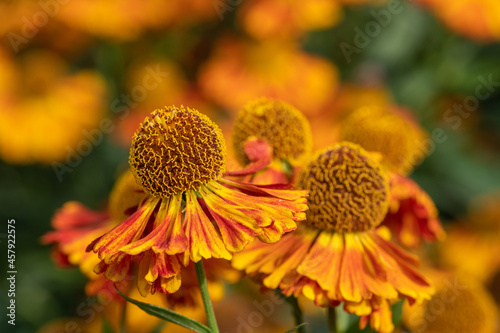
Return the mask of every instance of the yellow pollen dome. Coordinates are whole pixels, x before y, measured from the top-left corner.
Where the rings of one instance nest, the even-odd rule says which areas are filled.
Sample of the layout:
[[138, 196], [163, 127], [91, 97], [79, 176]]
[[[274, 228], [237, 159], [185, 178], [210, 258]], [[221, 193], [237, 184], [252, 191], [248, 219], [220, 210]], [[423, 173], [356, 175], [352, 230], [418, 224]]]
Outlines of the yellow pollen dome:
[[260, 98], [249, 103], [240, 111], [235, 121], [232, 140], [236, 158], [240, 164], [245, 165], [251, 162], [247, 157], [244, 151], [244, 144], [249, 138], [264, 139], [273, 147], [273, 157], [277, 159], [284, 159], [289, 160], [296, 159], [310, 152], [312, 144], [311, 131], [307, 120], [303, 114], [291, 105], [278, 100], [264, 98]]
[[225, 170], [226, 158], [226, 149], [221, 130], [206, 116], [193, 109], [189, 108], [171, 106], [164, 109], [157, 109], [148, 116], [134, 135], [130, 151], [129, 163], [137, 181], [152, 196], [166, 198], [185, 191], [196, 189], [202, 184], [220, 179]]
[[298, 187], [309, 191], [308, 203], [309, 209], [306, 213], [306, 221], [317, 228], [325, 230], [333, 230], [337, 232], [359, 232], [373, 229], [381, 223], [387, 212], [389, 204], [389, 185], [387, 176], [378, 164], [370, 158], [370, 154], [358, 145], [347, 142], [343, 142], [319, 152], [303, 170], [299, 176]]
[[123, 221], [131, 215], [141, 204], [147, 197], [147, 195], [142, 187], [138, 185], [131, 170], [129, 169], [120, 176], [112, 190], [110, 195], [108, 209], [110, 215], [114, 221], [119, 222]]
[[383, 155], [385, 164], [392, 170], [402, 174], [407, 174], [424, 158], [427, 153], [424, 143], [427, 135], [411, 117], [410, 115], [396, 109], [390, 110], [378, 107], [363, 107], [353, 112], [343, 121], [342, 126], [341, 140], [349, 141], [361, 145], [365, 150], [379, 152]]

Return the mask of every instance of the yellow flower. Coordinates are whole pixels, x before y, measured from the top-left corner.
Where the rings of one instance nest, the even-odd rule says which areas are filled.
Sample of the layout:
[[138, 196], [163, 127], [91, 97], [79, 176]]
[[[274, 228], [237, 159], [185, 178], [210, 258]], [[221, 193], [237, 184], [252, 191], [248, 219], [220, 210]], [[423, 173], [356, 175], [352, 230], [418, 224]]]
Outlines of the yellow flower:
[[156, 110], [146, 119], [134, 136], [131, 148], [129, 161], [136, 180], [148, 194], [147, 198], [134, 214], [110, 231], [94, 241], [90, 246], [99, 256], [101, 261], [95, 268], [96, 273], [104, 273], [107, 278], [116, 282], [123, 280], [131, 260], [140, 259], [138, 285], [142, 295], [155, 292], [172, 293], [178, 290], [181, 284], [181, 265], [186, 266], [201, 259], [216, 258], [231, 259], [234, 252], [239, 252], [256, 237], [264, 242], [277, 242], [284, 233], [296, 229], [296, 222], [305, 218], [306, 202], [305, 191], [282, 190], [267, 186], [252, 185], [222, 178], [225, 168], [225, 143], [220, 130], [209, 118], [192, 109], [172, 107]]
[[485, 42], [491, 42], [500, 40], [500, 3], [496, 0], [456, 0], [451, 2], [443, 0], [417, 0], [432, 10], [438, 18], [442, 20], [449, 28], [466, 37]]
[[275, 38], [286, 38], [284, 39], [296, 38], [308, 31], [314, 30], [325, 29], [333, 26], [338, 23], [342, 15], [341, 6], [336, 1], [324, 0], [301, 1], [295, 0], [291, 1], [277, 0], [259, 0], [244, 3], [239, 14], [240, 19], [245, 30], [252, 36], [260, 39]]
[[280, 242], [270, 245], [256, 242], [234, 257], [233, 266], [238, 269], [244, 269], [248, 274], [260, 280], [266, 288], [280, 288], [285, 295], [306, 296], [320, 306], [335, 306], [343, 302], [345, 311], [362, 316], [361, 323], [363, 328], [369, 320], [374, 329], [381, 332], [393, 332], [390, 303], [401, 297], [416, 301], [429, 298], [432, 289], [415, 267], [419, 262], [417, 258], [388, 241], [387, 228], [376, 229], [384, 218], [389, 206], [389, 182], [383, 170], [359, 145], [343, 142], [318, 153], [299, 175], [299, 187], [309, 191], [307, 218], [295, 232], [286, 234]]
[[310, 153], [312, 144], [311, 131], [307, 120], [302, 113], [290, 105], [279, 100], [261, 98], [250, 102], [239, 112], [234, 124], [232, 138], [233, 150], [236, 158], [241, 165], [246, 166], [245, 169], [234, 172], [229, 172], [230, 175], [252, 175], [251, 179], [254, 184], [289, 183], [293, 174], [293, 170], [284, 170], [283, 163], [289, 168], [293, 168], [302, 159]]
[[358, 144], [369, 151], [380, 152], [383, 156], [384, 162], [390, 170], [403, 174], [409, 173], [413, 168], [417, 164], [424, 158], [427, 153], [424, 143], [427, 135], [411, 117], [409, 113], [400, 109], [371, 106], [358, 109], [350, 114], [343, 122], [342, 140], [353, 142]]
[[210, 59], [204, 64], [199, 73], [198, 81], [205, 94], [216, 102], [233, 112], [237, 111], [248, 101], [260, 96], [284, 100], [296, 107], [307, 115], [320, 113], [329, 107], [338, 85], [338, 69], [325, 59], [302, 52], [297, 44], [290, 42], [268, 42], [257, 43], [240, 41], [234, 38], [224, 38], [218, 42]]
[[499, 207], [500, 199], [500, 194], [488, 194], [479, 196], [474, 199], [468, 210], [467, 215], [461, 222], [452, 224], [448, 229], [448, 235], [446, 241], [438, 246], [440, 263], [445, 267], [449, 267], [460, 273], [473, 277], [484, 283], [489, 283], [500, 270], [500, 258], [497, 253], [500, 253], [500, 211]]
[[412, 332], [427, 333], [464, 333], [468, 332], [483, 333], [494, 333], [498, 332], [498, 308], [489, 292], [479, 283], [473, 279], [465, 276], [459, 276], [448, 273], [434, 273], [437, 291], [429, 301], [411, 306], [405, 303], [404, 310], [404, 322]]
[[218, 17], [212, 4], [205, 1], [195, 0], [188, 2], [176, 0], [167, 1], [157, 0], [151, 0], [146, 2], [138, 0], [130, 0], [126, 2], [118, 0], [72, 0], [71, 5], [60, 4], [60, 12], [54, 17], [69, 26], [97, 36], [119, 40], [128, 40], [137, 39], [146, 29], [160, 29], [175, 25], [184, 25], [192, 20], [201, 21]]
[[105, 84], [101, 77], [91, 71], [80, 71], [74, 74], [68, 74], [64, 62], [55, 55], [44, 51], [29, 52], [22, 55], [19, 62], [15, 63], [8, 53], [0, 49], [0, 156], [6, 161], [12, 163], [30, 163], [39, 162], [48, 164], [57, 161], [63, 161], [72, 151], [78, 151], [79, 145], [83, 140], [87, 140], [85, 134], [99, 127], [99, 123], [103, 114], [106, 90]]

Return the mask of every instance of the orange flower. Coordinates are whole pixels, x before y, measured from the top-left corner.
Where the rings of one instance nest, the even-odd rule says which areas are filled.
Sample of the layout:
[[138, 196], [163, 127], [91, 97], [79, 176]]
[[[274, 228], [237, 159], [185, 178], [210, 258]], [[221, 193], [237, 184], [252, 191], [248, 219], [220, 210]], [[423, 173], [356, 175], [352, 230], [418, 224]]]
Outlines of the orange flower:
[[0, 48], [0, 156], [6, 161], [12, 163], [30, 163], [39, 162], [48, 164], [65, 159], [72, 150], [76, 152], [80, 150], [89, 153], [86, 145], [83, 149], [78, 145], [87, 138], [84, 134], [99, 127], [99, 123], [103, 114], [106, 89], [104, 82], [100, 76], [91, 71], [81, 71], [69, 75], [64, 62], [54, 54], [44, 51], [29, 52], [22, 55], [18, 63], [6, 52]]
[[431, 333], [440, 333], [444, 332], [455, 333], [467, 332], [488, 333], [497, 333], [499, 328], [498, 313], [499, 310], [492, 296], [481, 283], [467, 276], [437, 271], [432, 274], [437, 290], [431, 299], [421, 304], [410, 306], [407, 303], [403, 308], [403, 319], [405, 324], [412, 332]]
[[142, 32], [148, 29], [156, 29], [168, 27], [172, 25], [182, 25], [190, 22], [211, 19], [215, 19], [217, 16], [212, 4], [201, 0], [195, 0], [188, 2], [176, 0], [169, 1], [153, 0], [145, 2], [138, 0], [121, 1], [117, 0], [73, 0], [70, 5], [60, 4], [60, 13], [55, 17], [67, 25], [97, 36], [119, 40], [130, 40], [138, 38]]
[[375, 330], [382, 332], [393, 332], [390, 303], [401, 297], [414, 301], [420, 301], [430, 297], [432, 289], [425, 279], [418, 273], [415, 267], [419, 262], [417, 258], [388, 241], [389, 236], [385, 228], [376, 229], [384, 218], [389, 206], [389, 182], [383, 170], [359, 145], [343, 142], [318, 153], [299, 175], [299, 187], [310, 191], [306, 222], [294, 232], [286, 234], [279, 243], [269, 245], [257, 242], [233, 258], [233, 267], [243, 270], [261, 281], [266, 288], [280, 288], [285, 295], [306, 296], [320, 306], [335, 306], [343, 302], [345, 311], [362, 316], [361, 327], [365, 326], [369, 320]]
[[232, 139], [233, 150], [238, 161], [242, 165], [247, 166], [242, 170], [226, 173], [233, 176], [250, 175], [251, 183], [258, 184], [288, 183], [293, 181], [294, 169], [300, 162], [310, 152], [312, 144], [312, 134], [307, 120], [300, 111], [282, 101], [264, 98], [260, 98], [249, 103], [239, 112], [234, 124]]
[[112, 230], [97, 239], [88, 247], [98, 254], [101, 261], [95, 268], [96, 273], [104, 273], [107, 278], [116, 282], [123, 280], [131, 260], [140, 259], [138, 285], [142, 295], [155, 292], [172, 293], [178, 290], [181, 284], [181, 267], [202, 259], [215, 258], [231, 259], [234, 252], [239, 252], [256, 237], [265, 242], [277, 242], [283, 233], [296, 229], [296, 222], [305, 218], [303, 211], [307, 209], [304, 191], [281, 190], [271, 186], [252, 185], [222, 178], [225, 168], [225, 144], [220, 129], [207, 117], [192, 109], [172, 107], [155, 110], [144, 122], [134, 136], [129, 159], [135, 178], [149, 195], [138, 210]]
[[466, 37], [485, 42], [491, 42], [500, 40], [500, 3], [496, 0], [456, 0], [451, 2], [443, 0], [417, 0], [432, 10], [438, 18], [442, 20], [449, 28]]
[[[112, 293], [118, 301], [123, 299], [114, 291], [113, 283], [105, 279], [104, 276], [95, 274], [93, 269], [100, 261], [98, 255], [92, 252], [86, 252], [87, 246], [97, 237], [111, 230], [122, 221], [134, 213], [147, 196], [141, 187], [137, 185], [133, 174], [128, 170], [118, 180], [110, 196], [108, 212], [92, 211], [79, 202], [68, 202], [56, 213], [52, 221], [52, 225], [56, 230], [48, 233], [42, 237], [42, 242], [46, 244], [54, 244], [53, 259], [61, 266], [79, 266], [80, 270], [90, 279], [86, 287], [87, 294], [93, 296], [108, 295]], [[171, 307], [201, 307], [202, 303], [197, 280], [193, 265], [189, 265], [182, 273], [184, 284], [176, 294], [167, 294], [164, 300]], [[236, 281], [240, 275], [224, 260], [212, 259], [205, 262], [206, 272], [212, 299], [217, 301], [223, 297], [223, 287], [221, 283], [221, 278], [227, 281]], [[136, 270], [139, 263], [137, 259], [127, 272], [128, 276], [119, 286], [121, 291], [129, 294], [133, 293], [132, 288]]]
[[468, 210], [467, 215], [463, 221], [451, 225], [448, 230], [447, 240], [438, 246], [440, 263], [445, 267], [453, 268], [457, 272], [471, 276], [479, 280], [484, 283], [489, 283], [494, 280], [500, 269], [500, 258], [498, 254], [500, 250], [500, 208], [499, 210], [500, 196], [498, 193], [480, 195], [473, 200]]
[[338, 23], [342, 15], [341, 6], [336, 1], [324, 0], [301, 1], [295, 0], [291, 1], [287, 0], [259, 0], [257, 1], [245, 2], [239, 13], [241, 22], [246, 31], [252, 36], [260, 39], [273, 38], [283, 38], [288, 39], [297, 38], [307, 31], [325, 29], [333, 26]]
[[390, 189], [390, 203], [389, 210], [382, 224], [390, 228], [396, 235], [400, 243], [409, 247], [415, 247], [419, 246], [422, 239], [428, 242], [438, 241], [442, 241], [447, 237], [439, 220], [437, 210], [431, 198], [411, 179], [392, 172], [389, 177]]
[[319, 113], [329, 106], [338, 85], [338, 70], [329, 62], [325, 59], [302, 52], [297, 44], [289, 42], [266, 42], [260, 43], [242, 42], [232, 38], [224, 38], [216, 46], [211, 58], [207, 61], [201, 69], [198, 79], [199, 84], [208, 97], [231, 111], [239, 110], [246, 102], [253, 99], [257, 96], [261, 96], [285, 100], [299, 109], [307, 115]]

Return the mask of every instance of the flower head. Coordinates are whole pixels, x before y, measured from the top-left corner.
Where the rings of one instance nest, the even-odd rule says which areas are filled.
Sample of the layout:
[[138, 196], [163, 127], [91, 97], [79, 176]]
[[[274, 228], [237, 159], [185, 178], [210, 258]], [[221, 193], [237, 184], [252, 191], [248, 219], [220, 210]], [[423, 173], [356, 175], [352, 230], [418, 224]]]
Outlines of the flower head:
[[284, 102], [277, 100], [265, 98], [260, 98], [249, 103], [239, 112], [234, 124], [233, 135], [233, 147], [238, 161], [243, 165], [247, 165], [250, 161], [244, 150], [244, 145], [246, 141], [253, 138], [265, 140], [272, 148], [273, 158], [291, 160], [296, 159], [310, 152], [312, 143], [310, 126], [303, 114], [292, 106]]
[[387, 212], [389, 200], [389, 186], [387, 177], [378, 164], [370, 159], [369, 155], [358, 146], [351, 143], [346, 142], [333, 149], [329, 148], [318, 154], [316, 158], [311, 161], [301, 174], [298, 184], [299, 188], [307, 189], [310, 194], [308, 202], [307, 222], [317, 228], [325, 230], [332, 230], [340, 233], [345, 232], [357, 232], [370, 230], [379, 225]]
[[393, 328], [390, 303], [402, 296], [412, 301], [428, 298], [433, 289], [417, 271], [418, 259], [388, 241], [390, 237], [386, 228], [377, 228], [384, 218], [389, 205], [389, 184], [384, 169], [360, 146], [345, 141], [318, 153], [300, 173], [298, 185], [309, 191], [310, 210], [306, 212], [307, 218], [296, 231], [285, 235], [280, 243], [272, 244], [255, 243], [233, 258], [233, 266], [246, 272], [263, 283], [266, 288], [280, 288], [285, 295], [305, 296], [321, 306], [335, 306], [343, 302], [345, 311], [362, 316], [361, 325], [365, 326], [369, 320], [372, 327], [381, 332], [391, 332]]
[[307, 120], [302, 113], [290, 105], [279, 100], [264, 98], [260, 98], [249, 103], [239, 112], [234, 125], [232, 139], [234, 154], [240, 164], [246, 166], [243, 170], [227, 173], [232, 176], [245, 175], [251, 175], [252, 182], [258, 184], [281, 183], [288, 183], [293, 176], [293, 169], [298, 164], [300, 160], [309, 154], [312, 146], [311, 131]]
[[155, 197], [165, 198], [196, 188], [211, 181], [220, 179], [225, 169], [225, 143], [220, 129], [206, 116], [193, 109], [171, 107], [161, 110], [156, 110], [141, 124], [140, 128], [134, 135], [130, 152], [129, 162], [138, 183], [150, 194]]
[[231, 259], [234, 252], [239, 252], [256, 237], [265, 242], [277, 242], [284, 233], [296, 229], [296, 222], [305, 218], [306, 202], [305, 191], [282, 190], [274, 186], [258, 186], [222, 178], [225, 167], [225, 144], [219, 128], [207, 117], [190, 108], [168, 107], [154, 112], [146, 119], [134, 136], [129, 161], [135, 178], [149, 195], [132, 215], [110, 231], [95, 240], [88, 248], [97, 252], [101, 261], [95, 268], [96, 273], [103, 273], [111, 281], [121, 281], [132, 260], [140, 260], [138, 284], [141, 294], [160, 292], [172, 293], [178, 290], [181, 284], [181, 268], [202, 259], [216, 258]]
[[351, 113], [343, 123], [343, 132], [341, 136], [343, 140], [349, 141], [360, 145], [367, 150], [381, 153], [384, 159], [384, 163], [391, 170], [402, 174], [406, 174], [410, 172], [416, 164], [418, 164], [427, 152], [424, 147], [423, 140], [426, 139], [426, 134], [411, 117], [409, 113], [401, 110], [382, 108], [373, 106], [371, 107], [363, 107]]
[[421, 304], [409, 306], [405, 303], [403, 319], [405, 323], [413, 332], [432, 333], [448, 332], [453, 333], [466, 332], [489, 333], [497, 332], [499, 326], [498, 315], [498, 308], [491, 294], [487, 291], [485, 287], [470, 277], [439, 272], [436, 276], [437, 290], [431, 299]]
[[[67, 202], [55, 215], [51, 223], [55, 229], [42, 237], [42, 242], [54, 245], [53, 258], [61, 266], [79, 266], [80, 270], [89, 278], [86, 288], [87, 295], [96, 296], [113, 294], [117, 300], [123, 300], [114, 290], [113, 284], [102, 275], [94, 274], [94, 268], [100, 261], [97, 254], [85, 251], [89, 243], [97, 237], [111, 230], [123, 220], [127, 218], [137, 210], [147, 196], [143, 189], [137, 184], [131, 171], [127, 170], [117, 181], [110, 195], [108, 207], [108, 211], [94, 211], [77, 202]], [[197, 280], [193, 265], [189, 265], [182, 273], [184, 282], [183, 287], [174, 294], [168, 294], [162, 299], [171, 307], [183, 307], [196, 308], [201, 306], [202, 302]], [[239, 278], [239, 272], [233, 269], [226, 260], [212, 259], [205, 263], [207, 278], [213, 299], [217, 300], [223, 297], [222, 279], [233, 282]], [[140, 262], [137, 257], [131, 263], [127, 272], [128, 277], [119, 284], [119, 290], [130, 295], [134, 292], [132, 286], [138, 282], [134, 272], [138, 269]]]
[[417, 0], [417, 2], [427, 7], [450, 29], [463, 36], [483, 42], [491, 42], [500, 40], [500, 5], [498, 1], [494, 0], [455, 0], [451, 6], [449, 2], [442, 0]]

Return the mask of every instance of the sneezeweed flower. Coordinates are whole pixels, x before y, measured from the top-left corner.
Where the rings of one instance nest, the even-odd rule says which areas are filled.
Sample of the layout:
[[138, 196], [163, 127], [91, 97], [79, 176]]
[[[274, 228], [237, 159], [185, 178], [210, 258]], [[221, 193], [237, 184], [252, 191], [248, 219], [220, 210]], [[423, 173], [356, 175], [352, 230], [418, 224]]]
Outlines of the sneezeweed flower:
[[440, 0], [418, 0], [417, 2], [422, 4], [427, 7], [449, 28], [459, 34], [469, 38], [484, 42], [492, 42], [500, 40], [500, 3], [495, 0], [461, 0], [453, 1], [452, 5], [448, 1]]
[[[105, 298], [104, 302], [110, 302], [109, 295], [113, 295], [113, 299], [122, 305], [123, 300], [114, 289], [113, 284], [102, 276], [94, 273], [94, 268], [100, 261], [98, 255], [92, 252], [86, 252], [87, 246], [96, 238], [112, 229], [135, 212], [148, 195], [143, 190], [136, 182], [132, 173], [128, 169], [118, 180], [110, 195], [107, 211], [95, 211], [90, 209], [78, 202], [68, 202], [53, 216], [52, 225], [55, 230], [46, 234], [42, 237], [42, 242], [46, 244], [54, 244], [53, 259], [61, 267], [70, 267], [79, 266], [81, 272], [89, 278], [86, 288], [86, 293], [90, 296]], [[153, 299], [171, 308], [200, 308], [202, 302], [193, 265], [189, 265], [186, 270], [182, 272], [184, 281], [183, 286], [174, 294], [162, 295], [161, 300]], [[228, 261], [217, 259], [212, 259], [205, 262], [207, 280], [212, 300], [216, 301], [222, 298], [224, 293], [222, 280], [234, 282], [239, 278], [238, 272], [230, 267]], [[133, 287], [136, 283], [135, 272], [139, 263], [137, 259], [130, 268], [125, 279], [118, 285], [119, 289], [130, 297], [134, 296]]]
[[373, 107], [364, 107], [354, 111], [343, 121], [341, 139], [358, 144], [369, 151], [380, 152], [383, 156], [384, 163], [390, 170], [404, 175], [408, 173], [424, 158], [427, 153], [425, 142], [427, 135], [424, 130], [420, 128], [416, 121], [411, 117], [410, 113], [402, 109]]
[[389, 173], [390, 195], [390, 202], [388, 212], [382, 224], [390, 228], [402, 245], [409, 247], [418, 247], [423, 239], [427, 242], [442, 241], [447, 237], [439, 219], [437, 210], [431, 198], [414, 181], [407, 177], [394, 173]]
[[[65, 62], [53, 53], [46, 51], [35, 51], [23, 53], [16, 62], [12, 55], [0, 48], [0, 157], [7, 162], [20, 164], [35, 163], [53, 164], [56, 170], [55, 162], [64, 162], [71, 155], [85, 156], [90, 153], [91, 144], [85, 134], [96, 130], [102, 122], [106, 90], [103, 79], [96, 72], [85, 70], [70, 74]], [[55, 173], [65, 172], [61, 166]]]
[[265, 98], [260, 98], [245, 105], [238, 115], [234, 123], [232, 138], [233, 149], [237, 160], [242, 166], [247, 166], [245, 169], [228, 174], [235, 175], [254, 174], [251, 181], [258, 184], [283, 183], [289, 183], [294, 173], [293, 168], [310, 153], [312, 144], [312, 137], [309, 125], [302, 113], [287, 103], [277, 100]]
[[403, 309], [403, 320], [405, 324], [412, 332], [429, 333], [440, 333], [444, 332], [451, 333], [473, 332], [482, 333], [494, 333], [498, 332], [498, 308], [491, 295], [481, 283], [469, 277], [445, 272], [434, 273], [434, 278], [437, 290], [431, 299], [420, 304], [409, 307], [406, 303]]
[[390, 236], [386, 228], [377, 228], [385, 217], [389, 206], [389, 182], [384, 169], [360, 146], [347, 142], [343, 142], [317, 153], [299, 175], [298, 187], [309, 191], [307, 218], [296, 231], [285, 235], [279, 243], [269, 245], [257, 242], [233, 258], [233, 267], [243, 269], [252, 276], [262, 282], [263, 286], [273, 289], [279, 287], [285, 295], [304, 296], [314, 301], [319, 306], [336, 306], [343, 302], [345, 311], [362, 316], [360, 324], [363, 328], [369, 322], [374, 329], [381, 332], [393, 332], [390, 303], [403, 297], [413, 302], [429, 298], [433, 289], [416, 269], [418, 258], [402, 250], [388, 240]]
[[260, 43], [248, 41], [242, 41], [235, 38], [220, 38], [210, 58], [204, 63], [199, 72], [198, 81], [205, 95], [230, 111], [235, 112], [243, 105], [257, 96], [264, 96], [284, 100], [293, 105], [307, 115], [319, 114], [328, 108], [337, 89], [339, 80], [337, 68], [331, 63], [320, 57], [303, 52], [297, 43], [281, 41], [279, 42], [267, 41]]
[[61, 5], [59, 13], [55, 18], [66, 25], [95, 36], [122, 41], [134, 40], [147, 30], [155, 30], [168, 28], [172, 26], [182, 26], [193, 21], [200, 22], [215, 19], [217, 15], [212, 4], [205, 1], [195, 0], [188, 3], [177, 0], [167, 2], [160, 0], [153, 0], [146, 3], [139, 0], [131, 0], [124, 3], [118, 0], [74, 0], [71, 6]]
[[244, 3], [239, 13], [239, 18], [245, 30], [253, 37], [260, 39], [295, 39], [310, 31], [324, 29], [331, 27], [338, 23], [342, 15], [341, 8], [338, 2], [326, 0], [301, 1], [263, 0]]
[[296, 229], [296, 222], [305, 218], [306, 202], [305, 191], [282, 190], [269, 186], [259, 186], [228, 180], [222, 177], [225, 170], [225, 143], [219, 128], [206, 116], [193, 109], [173, 106], [154, 111], [142, 124], [134, 136], [130, 152], [129, 162], [135, 178], [149, 196], [136, 212], [109, 232], [96, 239], [90, 246], [102, 261], [95, 268], [96, 273], [103, 273], [108, 279], [117, 282], [122, 280], [132, 260], [140, 260], [138, 286], [142, 295], [155, 292], [170, 293], [176, 292], [181, 284], [181, 267], [203, 259], [216, 258], [231, 259], [233, 253], [240, 251], [256, 237], [265, 242], [277, 242], [284, 233]]
[[500, 211], [499, 207], [500, 197], [498, 194], [486, 194], [475, 198], [471, 203], [468, 209], [467, 215], [459, 222], [451, 224], [447, 231], [448, 236], [446, 242], [439, 244], [438, 251], [440, 264], [445, 267], [451, 268], [460, 273], [474, 277], [484, 283], [490, 283], [500, 269], [500, 258], [498, 254], [500, 251]]

